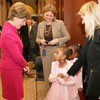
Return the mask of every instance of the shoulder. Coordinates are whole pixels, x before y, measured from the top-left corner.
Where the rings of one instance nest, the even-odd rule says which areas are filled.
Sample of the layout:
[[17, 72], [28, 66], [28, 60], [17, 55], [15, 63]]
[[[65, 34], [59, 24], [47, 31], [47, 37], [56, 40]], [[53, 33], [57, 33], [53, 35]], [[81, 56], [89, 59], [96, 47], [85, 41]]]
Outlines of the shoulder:
[[53, 23], [61, 24], [65, 23], [61, 20], [57, 20], [57, 18], [54, 22], [53, 20]]
[[[8, 41], [12, 40], [16, 40], [17, 36], [16, 38], [17, 34], [14, 32], [15, 31], [11, 29], [13, 28], [8, 25], [10, 24], [5, 24], [3, 27], [2, 31], [1, 38], [5, 40], [3, 41], [7, 40], [5, 41], [9, 40]], [[16, 30], [16, 32], [17, 32], [17, 31]]]
[[58, 64], [58, 61], [53, 61], [52, 64], [52, 68], [56, 68]]
[[31, 25], [33, 26], [37, 26], [39, 24], [35, 23], [33, 24]]
[[34, 23], [32, 26], [32, 28], [37, 28], [38, 24], [37, 26], [37, 23]]
[[63, 27], [64, 26], [64, 22], [61, 20], [57, 20], [53, 21], [52, 25], [58, 27]]
[[43, 21], [39, 23], [38, 26], [41, 26], [45, 24], [45, 21]]
[[10, 37], [14, 37], [15, 35], [11, 29], [9, 28], [5, 28], [7, 29], [3, 29], [1, 34], [1, 38], [3, 35], [3, 38]]
[[52, 65], [57, 65], [58, 63], [58, 61], [54, 61], [53, 60]]
[[67, 64], [67, 66], [65, 67], [70, 68], [73, 64], [73, 62], [69, 61], [71, 60], [66, 60]]
[[74, 58], [73, 60], [69, 60], [73, 63], [75, 63], [78, 58]]

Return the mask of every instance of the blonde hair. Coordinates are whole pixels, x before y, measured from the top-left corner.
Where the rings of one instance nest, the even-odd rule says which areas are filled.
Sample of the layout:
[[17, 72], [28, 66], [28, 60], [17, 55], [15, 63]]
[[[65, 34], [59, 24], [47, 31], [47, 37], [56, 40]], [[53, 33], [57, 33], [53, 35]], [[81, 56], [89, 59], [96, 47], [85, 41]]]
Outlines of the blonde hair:
[[85, 16], [85, 27], [86, 37], [90, 38], [88, 39], [92, 38], [93, 40], [94, 36], [94, 33], [96, 26], [100, 26], [100, 7], [97, 3], [93, 1], [90, 1], [88, 2], [83, 5], [78, 13], [79, 15], [84, 16]]
[[43, 10], [43, 16], [45, 12], [51, 11], [54, 15], [54, 19], [53, 20], [57, 19], [56, 18], [57, 11], [56, 10], [56, 9], [54, 5], [46, 5]]
[[24, 3], [20, 2], [17, 2], [11, 6], [9, 10], [8, 17], [8, 19], [12, 20], [14, 16], [15, 17], [22, 19], [25, 18], [30, 18], [31, 16], [30, 12], [28, 11]]

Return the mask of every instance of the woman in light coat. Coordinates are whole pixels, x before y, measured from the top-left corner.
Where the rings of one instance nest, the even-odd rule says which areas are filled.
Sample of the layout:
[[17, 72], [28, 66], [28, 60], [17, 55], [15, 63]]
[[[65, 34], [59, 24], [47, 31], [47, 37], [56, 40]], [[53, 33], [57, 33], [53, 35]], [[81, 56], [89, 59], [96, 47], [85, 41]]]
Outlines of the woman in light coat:
[[56, 49], [59, 45], [63, 45], [70, 40], [70, 36], [63, 22], [64, 21], [58, 20], [56, 18], [56, 10], [54, 6], [52, 5], [46, 5], [43, 10], [43, 14], [44, 22], [43, 20], [40, 24], [39, 22], [37, 35], [36, 42], [39, 44], [40, 48], [40, 52], [42, 60], [43, 66], [44, 75], [46, 86], [46, 90], [47, 92], [49, 88], [49, 84], [48, 77], [50, 73], [51, 67], [51, 63], [53, 60], [53, 55]]

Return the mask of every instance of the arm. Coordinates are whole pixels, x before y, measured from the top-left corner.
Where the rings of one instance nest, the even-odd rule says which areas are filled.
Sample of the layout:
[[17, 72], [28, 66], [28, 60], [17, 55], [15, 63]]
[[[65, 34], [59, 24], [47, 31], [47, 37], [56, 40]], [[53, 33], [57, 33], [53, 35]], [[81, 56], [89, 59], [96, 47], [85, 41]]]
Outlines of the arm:
[[90, 46], [91, 40], [86, 39], [85, 44], [83, 47], [81, 52], [77, 60], [72, 66], [67, 73], [70, 75], [73, 75], [74, 76], [79, 70], [82, 66], [85, 67], [83, 66], [87, 66], [87, 54], [89, 46]]
[[83, 61], [84, 61], [86, 60], [82, 60], [82, 56], [81, 54], [75, 63], [74, 63], [67, 73], [70, 75], [73, 75], [74, 76], [79, 70], [83, 65]]
[[59, 77], [57, 78], [59, 83], [63, 85], [70, 86], [76, 85], [74, 84], [76, 83], [74, 77], [70, 76], [69, 80], [65, 81], [65, 80]]
[[23, 67], [26, 67], [27, 63], [22, 55], [21, 51], [19, 49], [18, 43], [17, 42], [19, 41], [17, 41], [15, 36], [11, 34], [9, 36], [9, 34], [5, 36], [4, 40], [6, 41], [5, 44], [7, 48], [10, 55], [14, 61], [18, 64]]
[[40, 46], [40, 44], [44, 45], [48, 45], [44, 42], [47, 40], [41, 38], [40, 36], [41, 32], [40, 33], [41, 28], [39, 23], [37, 31], [36, 41]]
[[53, 63], [52, 62], [51, 72], [49, 76], [49, 80], [50, 82], [54, 82], [57, 81], [56, 68], [55, 64]]

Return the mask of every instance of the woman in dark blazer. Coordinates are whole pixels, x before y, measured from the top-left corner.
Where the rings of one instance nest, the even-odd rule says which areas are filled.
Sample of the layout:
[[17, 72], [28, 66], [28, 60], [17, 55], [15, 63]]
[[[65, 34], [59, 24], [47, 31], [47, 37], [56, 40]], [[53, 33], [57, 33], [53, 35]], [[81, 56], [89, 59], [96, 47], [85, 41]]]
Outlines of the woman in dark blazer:
[[[88, 80], [86, 80], [87, 74], [88, 76], [87, 72], [92, 69], [96, 70], [100, 70], [100, 6], [93, 1], [91, 1], [87, 3], [82, 6], [79, 12], [79, 16], [80, 15], [82, 19], [82, 23], [85, 24], [86, 39], [85, 42], [83, 49], [78, 59], [75, 63], [69, 70], [67, 73], [66, 77], [64, 78], [67, 80], [69, 76], [69, 75], [73, 75], [74, 76], [83, 65], [83, 87], [85, 91], [86, 91], [88, 87], [87, 88], [87, 84]], [[86, 100], [98, 100], [98, 97], [86, 96]], [[85, 85], [84, 83], [85, 81]]]
[[54, 6], [52, 5], [46, 5], [44, 8], [43, 12], [44, 22], [43, 20], [40, 24], [39, 22], [37, 36], [36, 41], [40, 46], [40, 52], [42, 60], [43, 66], [44, 76], [46, 84], [46, 89], [48, 92], [49, 86], [48, 77], [50, 73], [51, 67], [51, 63], [53, 60], [53, 55], [56, 49], [59, 45], [63, 45], [70, 40], [70, 36], [63, 22], [64, 21], [58, 20], [56, 20], [56, 10]]

